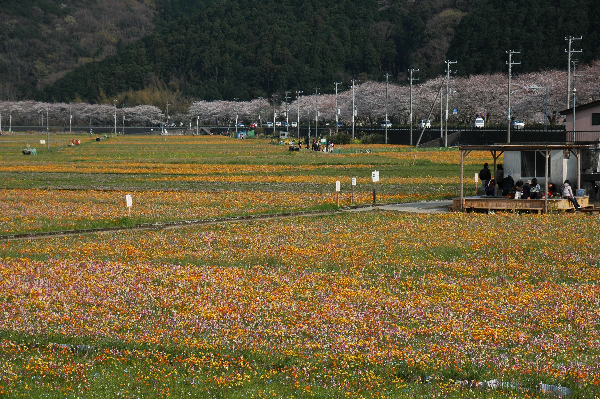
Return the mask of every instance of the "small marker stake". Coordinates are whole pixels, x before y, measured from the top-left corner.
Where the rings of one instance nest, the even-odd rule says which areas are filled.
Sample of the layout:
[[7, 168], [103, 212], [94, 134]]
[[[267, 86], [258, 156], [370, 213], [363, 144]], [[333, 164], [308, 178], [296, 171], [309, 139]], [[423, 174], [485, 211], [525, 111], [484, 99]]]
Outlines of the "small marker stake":
[[127, 194], [125, 198], [126, 198], [126, 205], [128, 209], [128, 214], [129, 218], [131, 216], [132, 198], [130, 194]]

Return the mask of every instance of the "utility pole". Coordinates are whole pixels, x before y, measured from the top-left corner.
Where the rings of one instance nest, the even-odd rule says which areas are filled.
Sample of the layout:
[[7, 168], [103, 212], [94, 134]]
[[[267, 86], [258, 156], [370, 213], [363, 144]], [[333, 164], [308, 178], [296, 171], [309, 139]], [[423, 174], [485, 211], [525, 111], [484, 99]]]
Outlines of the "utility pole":
[[276, 116], [275, 103], [277, 95], [273, 93], [272, 98], [273, 116], [273, 133], [275, 132], [276, 122]]
[[297, 99], [297, 111], [298, 109], [297, 116], [297, 122], [298, 138], [299, 144], [300, 142], [300, 94], [304, 93], [302, 92], [304, 91], [298, 91], [297, 89], [296, 93]]
[[238, 137], [238, 117], [237, 106], [237, 102], [238, 98], [234, 98], [234, 108], [235, 120], [235, 124], [236, 140]]
[[444, 84], [440, 85], [439, 93], [440, 99], [440, 139], [443, 139], [444, 126], [443, 111], [443, 107], [444, 103], [443, 98], [443, 85]]
[[572, 50], [572, 40], [582, 40], [582, 37], [574, 37], [570, 36], [565, 38], [565, 40], [568, 40], [568, 49], [565, 49], [565, 52], [568, 53], [568, 64], [567, 87], [567, 109], [571, 108], [570, 107], [571, 84], [571, 53], [581, 53], [583, 50]]
[[69, 133], [72, 133], [72, 116], [71, 103], [69, 103], [69, 122], [70, 124]]
[[115, 100], [117, 99], [113, 100], [114, 110], [114, 133], [116, 136], [116, 129], [117, 121], [116, 110], [117, 110], [116, 106], [117, 100]]
[[385, 107], [385, 122], [384, 120], [385, 128], [385, 144], [388, 144], [388, 95], [389, 77], [389, 73], [386, 73], [386, 86]]
[[339, 116], [338, 97], [338, 85], [342, 83], [340, 82], [335, 82], [335, 104], [336, 110], [335, 108], [336, 120], [336, 134], [338, 133], [339, 127]]
[[355, 105], [355, 84], [356, 80], [354, 78], [352, 81], [352, 138], [354, 141], [355, 137], [355, 118], [356, 114]]
[[511, 134], [511, 75], [512, 65], [518, 65], [522, 62], [512, 62], [512, 54], [520, 54], [520, 52], [510, 50], [505, 52], [509, 55], [509, 60], [507, 61], [508, 69], [508, 116], [507, 139], [507, 144], [510, 144]]
[[290, 91], [286, 91], [285, 94], [286, 113], [286, 131], [289, 132], [289, 106], [288, 102]]
[[49, 107], [47, 104], [46, 115], [46, 121], [47, 139], [47, 148], [49, 151]]
[[449, 109], [448, 111], [449, 103], [449, 81], [450, 75], [451, 69], [450, 71], [451, 64], [455, 64], [458, 62], [456, 61], [452, 61], [449, 60], [445, 61], [446, 65], [447, 65], [446, 72], [446, 99], [445, 122], [444, 146], [447, 148], [448, 146], [448, 137], [447, 139], [448, 131], [448, 125]]
[[576, 122], [575, 118], [576, 116], [575, 112], [576, 104], [576, 88], [573, 88], [572, 92], [573, 96], [573, 117], [572, 130], [573, 134], [572, 141], [575, 141], [575, 132]]
[[573, 60], [571, 61], [572, 67], [572, 72], [571, 76], [572, 80], [572, 84], [571, 85], [574, 90], [575, 87], [576, 79], [577, 77], [581, 77], [583, 75], [580, 75], [576, 74], [576, 66], [578, 62], [577, 60]]
[[318, 139], [318, 117], [319, 113], [318, 102], [318, 98], [319, 92], [318, 94], [319, 87], [315, 87], [316, 103], [315, 122], [315, 139]]
[[262, 112], [262, 103], [263, 97], [258, 97], [259, 103], [258, 117], [259, 121], [259, 127], [262, 128], [262, 120], [261, 116]]
[[409, 69], [410, 95], [410, 146], [414, 145], [413, 144], [413, 89], [413, 81], [418, 80], [416, 81], [420, 80], [417, 78], [413, 78], [413, 73], [415, 72], [419, 72], [419, 69]]

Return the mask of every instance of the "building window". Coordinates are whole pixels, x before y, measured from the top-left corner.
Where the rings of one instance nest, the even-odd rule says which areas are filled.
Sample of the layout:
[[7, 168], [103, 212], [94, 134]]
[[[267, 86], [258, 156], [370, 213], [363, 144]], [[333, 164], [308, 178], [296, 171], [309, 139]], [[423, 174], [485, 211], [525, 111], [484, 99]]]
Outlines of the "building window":
[[600, 125], [600, 113], [592, 113], [592, 125]]
[[[545, 156], [544, 152], [540, 151], [521, 151], [521, 174], [522, 178], [545, 177]], [[550, 164], [548, 171], [550, 179], [551, 173]]]

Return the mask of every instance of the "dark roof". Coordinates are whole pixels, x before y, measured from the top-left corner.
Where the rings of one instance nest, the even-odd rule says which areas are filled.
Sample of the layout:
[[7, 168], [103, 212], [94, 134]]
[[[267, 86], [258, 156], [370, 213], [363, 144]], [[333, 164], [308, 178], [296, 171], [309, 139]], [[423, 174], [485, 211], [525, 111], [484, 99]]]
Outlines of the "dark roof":
[[[589, 108], [593, 108], [599, 106], [600, 106], [600, 100], [596, 100], [586, 104], [576, 105], [576, 112], [579, 110], [584, 110]], [[573, 112], [573, 108], [569, 108], [570, 109], [563, 110], [558, 112], [563, 115], [572, 114]]]
[[578, 143], [580, 144], [568, 143], [521, 143], [519, 144], [501, 144], [479, 145], [464, 145], [458, 146], [459, 150], [464, 151], [523, 151], [546, 150], [577, 149], [586, 148], [595, 148], [595, 144], [586, 144]]

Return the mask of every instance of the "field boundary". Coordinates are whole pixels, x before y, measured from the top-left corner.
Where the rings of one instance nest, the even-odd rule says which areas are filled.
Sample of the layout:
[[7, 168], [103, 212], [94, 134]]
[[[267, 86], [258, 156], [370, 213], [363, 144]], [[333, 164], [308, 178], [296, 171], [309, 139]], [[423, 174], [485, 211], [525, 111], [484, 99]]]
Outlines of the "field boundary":
[[24, 239], [30, 239], [59, 236], [125, 231], [152, 230], [159, 230], [197, 225], [205, 225], [234, 222], [242, 222], [304, 216], [325, 215], [330, 215], [342, 213], [351, 210], [368, 210], [375, 209], [371, 206], [365, 206], [345, 207], [338, 210], [323, 210], [303, 211], [285, 212], [277, 213], [227, 217], [170, 221], [166, 222], [143, 223], [132, 226], [79, 229], [39, 232], [0, 235], [0, 241], [4, 241]]

